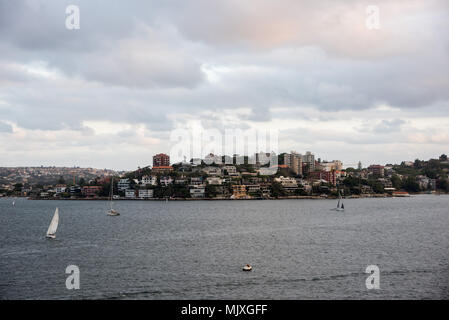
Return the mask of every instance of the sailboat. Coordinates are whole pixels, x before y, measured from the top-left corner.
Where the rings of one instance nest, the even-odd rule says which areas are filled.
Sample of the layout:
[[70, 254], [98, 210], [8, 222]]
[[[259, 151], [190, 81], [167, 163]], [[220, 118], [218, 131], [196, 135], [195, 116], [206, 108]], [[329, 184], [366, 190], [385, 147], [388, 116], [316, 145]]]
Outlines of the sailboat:
[[14, 208], [15, 204], [15, 200], [13, 200], [12, 205]]
[[111, 183], [110, 200], [110, 208], [107, 213], [107, 215], [112, 216], [116, 216], [121, 215], [117, 211], [113, 209], [113, 178], [111, 179]]
[[59, 210], [60, 209], [56, 208], [55, 212], [48, 229], [46, 236], [48, 238], [52, 238], [53, 240], [56, 236], [55, 235], [58, 225], [59, 221]]
[[339, 193], [339, 199], [337, 205], [337, 207], [333, 209], [330, 210], [337, 211], [343, 211], [345, 210], [343, 201], [340, 191]]

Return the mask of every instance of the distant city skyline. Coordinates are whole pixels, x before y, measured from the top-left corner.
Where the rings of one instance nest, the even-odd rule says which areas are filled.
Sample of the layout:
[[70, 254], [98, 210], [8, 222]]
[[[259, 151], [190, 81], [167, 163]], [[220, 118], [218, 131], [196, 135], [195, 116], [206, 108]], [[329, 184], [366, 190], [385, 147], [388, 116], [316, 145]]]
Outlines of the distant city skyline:
[[[442, 152], [436, 156], [425, 158], [403, 159], [396, 162], [392, 161], [388, 162], [367, 162], [365, 163], [359, 160], [359, 161], [348, 163], [346, 163], [340, 159], [334, 158], [323, 158], [313, 152], [311, 154], [315, 157], [315, 161], [328, 162], [341, 161], [343, 169], [350, 168], [348, 167], [358, 168], [360, 164], [363, 168], [367, 168], [372, 165], [382, 165], [382, 166], [390, 164], [394, 165], [398, 165], [404, 162], [413, 162], [418, 159], [424, 161], [432, 159], [438, 159], [446, 153]], [[160, 152], [156, 156], [156, 154], [151, 157], [153, 160], [149, 160], [148, 163], [136, 166], [129, 169], [122, 169], [110, 167], [104, 167], [73, 165], [60, 165], [56, 164], [48, 165], [43, 164], [23, 165], [0, 165], [0, 168], [19, 167], [27, 167], [31, 168], [33, 167], [37, 168], [42, 167], [53, 167], [60, 168], [64, 167], [69, 168], [89, 168], [102, 170], [125, 171], [133, 171], [139, 168], [146, 167], [148, 166], [153, 167], [154, 158], [160, 154], [164, 154], [164, 152]], [[281, 152], [276, 155], [289, 154], [292, 150], [288, 152]], [[181, 162], [172, 162], [170, 159], [170, 165], [172, 165]], [[192, 159], [186, 159], [186, 161], [190, 161]], [[218, 156], [226, 156], [224, 155], [215, 155]]]
[[[159, 153], [170, 153], [170, 133], [176, 129], [198, 126], [205, 129], [215, 128], [221, 131], [227, 128], [279, 130], [279, 152], [310, 151], [323, 160], [340, 160], [347, 166], [394, 163], [408, 160], [436, 158], [449, 150], [449, 6], [445, 0], [411, 1], [390, 0], [362, 1], [325, 0], [320, 2], [287, 0], [275, 1], [132, 1], [108, 3], [83, 0], [63, 1], [48, 0], [24, 1], [0, 0], [0, 166], [73, 166], [130, 170], [152, 164], [152, 157]], [[70, 3], [80, 9], [80, 29], [66, 29], [66, 7]], [[367, 7], [374, 5], [379, 9], [379, 28], [369, 28]]]

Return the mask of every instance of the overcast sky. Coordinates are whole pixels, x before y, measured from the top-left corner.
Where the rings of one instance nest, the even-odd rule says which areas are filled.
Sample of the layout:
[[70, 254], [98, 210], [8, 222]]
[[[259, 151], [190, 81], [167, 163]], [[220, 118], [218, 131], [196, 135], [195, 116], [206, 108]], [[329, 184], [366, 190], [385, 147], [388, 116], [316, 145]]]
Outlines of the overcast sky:
[[[340, 159], [347, 165], [399, 162], [403, 160], [426, 159], [449, 152], [449, 4], [447, 0], [298, 1], [294, 0], [110, 1], [0, 0], [0, 166], [52, 165], [83, 166], [129, 170], [152, 164], [152, 154], [170, 151], [170, 131], [195, 126], [206, 128], [267, 128], [279, 130], [279, 151], [313, 152], [324, 160]], [[80, 30], [67, 30], [65, 7], [70, 4], [78, 5], [80, 10]], [[379, 6], [380, 29], [366, 28], [367, 5]]]

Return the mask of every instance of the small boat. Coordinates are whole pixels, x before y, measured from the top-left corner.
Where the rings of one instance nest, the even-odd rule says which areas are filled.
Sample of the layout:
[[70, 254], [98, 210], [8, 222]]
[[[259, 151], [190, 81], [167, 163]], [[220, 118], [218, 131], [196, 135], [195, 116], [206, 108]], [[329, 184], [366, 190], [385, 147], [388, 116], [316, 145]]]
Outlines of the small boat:
[[55, 212], [48, 229], [47, 232], [46, 237], [49, 238], [53, 239], [57, 236], [55, 236], [59, 221], [59, 210], [60, 209], [56, 208]]
[[120, 213], [113, 209], [109, 209], [111, 210], [108, 210], [107, 215], [112, 216], [116, 216], [120, 215]]
[[15, 201], [13, 201], [12, 204], [13, 208], [15, 205]]
[[251, 271], [252, 270], [252, 266], [248, 264], [247, 264], [243, 267], [243, 271]]
[[111, 183], [110, 200], [110, 208], [107, 212], [107, 215], [110, 216], [117, 216], [121, 214], [117, 211], [113, 209], [113, 178], [111, 178]]
[[330, 210], [337, 211], [343, 211], [345, 210], [343, 201], [340, 191], [339, 194], [339, 199], [337, 205], [337, 207]]

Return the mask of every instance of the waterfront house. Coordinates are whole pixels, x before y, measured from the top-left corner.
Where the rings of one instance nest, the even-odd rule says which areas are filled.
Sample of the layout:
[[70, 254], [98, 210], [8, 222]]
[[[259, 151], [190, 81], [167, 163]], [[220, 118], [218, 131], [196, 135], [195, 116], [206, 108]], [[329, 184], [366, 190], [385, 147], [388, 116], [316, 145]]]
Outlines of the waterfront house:
[[167, 186], [173, 183], [173, 178], [169, 176], [162, 176], [164, 177], [160, 177], [160, 185], [165, 186]]
[[119, 180], [117, 186], [119, 191], [123, 191], [130, 188], [130, 182], [128, 178], [123, 178]]
[[231, 197], [231, 199], [237, 199], [248, 198], [248, 196], [246, 192], [246, 188], [245, 185], [233, 185], [232, 188], [233, 193]]
[[132, 199], [136, 198], [136, 195], [135, 190], [131, 189], [127, 189], [126, 191], [125, 189], [125, 198]]
[[205, 196], [205, 187], [203, 186], [198, 186], [198, 185], [190, 188], [190, 194], [192, 198], [204, 198]]
[[156, 186], [157, 184], [157, 177], [155, 176], [143, 176], [139, 184], [143, 186]]
[[140, 199], [144, 199], [153, 198], [154, 190], [150, 189], [142, 189], [138, 190], [138, 196]]
[[102, 188], [101, 186], [84, 186], [82, 189], [82, 194], [87, 197], [97, 197], [100, 192], [101, 192]]

